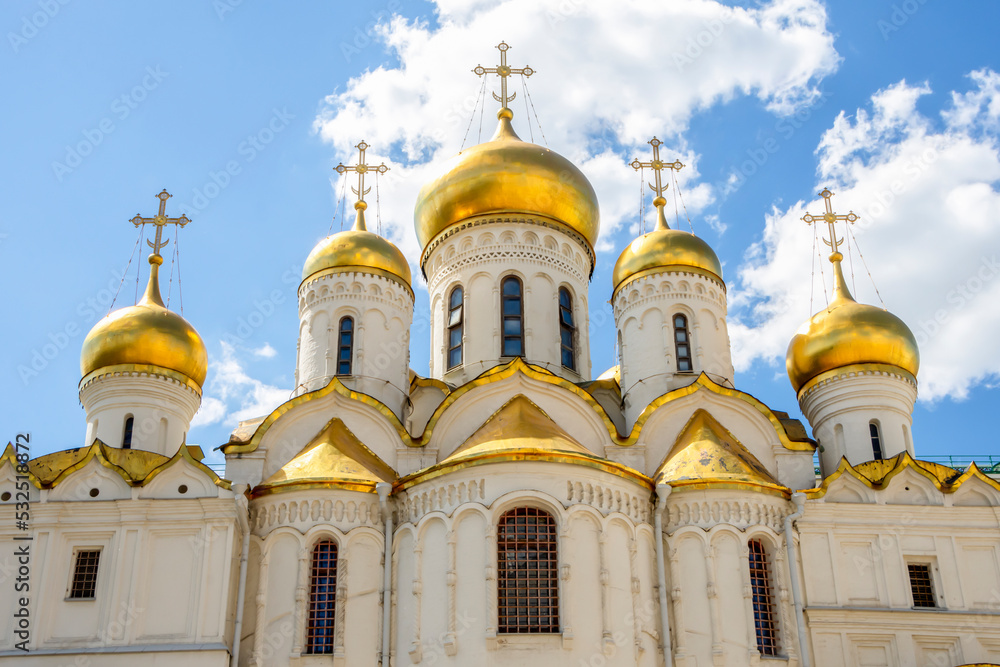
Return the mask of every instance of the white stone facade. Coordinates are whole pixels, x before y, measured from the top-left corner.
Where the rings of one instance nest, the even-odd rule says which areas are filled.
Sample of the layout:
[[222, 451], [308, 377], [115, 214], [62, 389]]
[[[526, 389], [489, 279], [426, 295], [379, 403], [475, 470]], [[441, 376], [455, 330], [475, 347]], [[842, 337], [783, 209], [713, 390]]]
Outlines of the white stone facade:
[[[445, 233], [425, 251], [423, 265], [426, 272], [431, 309], [431, 376], [453, 384], [462, 384], [508, 359], [501, 352], [501, 281], [508, 276], [518, 277], [523, 288], [524, 359], [572, 381], [589, 380], [591, 375], [588, 330], [588, 284], [593, 264], [590, 248], [582, 238], [557, 225], [519, 216], [473, 218]], [[450, 369], [447, 362], [448, 300], [455, 286], [464, 289], [464, 319], [462, 362]], [[575, 369], [562, 365], [560, 343], [559, 288], [567, 288], [571, 296], [576, 323], [575, 342]]]
[[131, 419], [131, 447], [172, 457], [185, 441], [191, 422], [201, 403], [201, 394], [187, 383], [179, 380], [174, 373], [163, 373], [150, 366], [148, 371], [129, 370], [121, 372], [97, 374], [80, 387], [80, 400], [86, 413], [87, 426], [84, 446], [89, 446], [96, 438], [112, 446], [122, 447], [127, 419]]
[[874, 459], [872, 425], [876, 426], [882, 458], [890, 458], [905, 451], [913, 457], [912, 414], [917, 395], [917, 388], [913, 381], [898, 371], [845, 368], [806, 388], [798, 397], [802, 411], [811, 424], [815, 438], [820, 444], [820, 463], [823, 474], [828, 475], [835, 471], [843, 456], [853, 465]]
[[376, 398], [389, 406], [400, 417], [408, 395], [409, 339], [413, 313], [413, 294], [398, 282], [378, 275], [358, 272], [342, 273], [321, 272], [318, 276], [310, 277], [300, 285], [298, 294], [300, 323], [295, 395], [322, 388], [337, 374], [339, 327], [344, 318], [350, 318], [353, 325], [353, 353], [351, 373], [343, 378], [352, 388]]
[[[618, 331], [621, 385], [625, 406], [626, 423], [630, 428], [644, 409], [656, 398], [671, 390], [690, 384], [702, 371], [718, 383], [732, 386], [734, 371], [726, 321], [727, 305], [725, 286], [716, 280], [694, 272], [664, 271], [651, 273], [627, 283], [615, 293], [613, 300], [614, 313]], [[691, 371], [679, 371], [676, 351], [674, 318], [677, 314], [685, 317], [691, 346]]]

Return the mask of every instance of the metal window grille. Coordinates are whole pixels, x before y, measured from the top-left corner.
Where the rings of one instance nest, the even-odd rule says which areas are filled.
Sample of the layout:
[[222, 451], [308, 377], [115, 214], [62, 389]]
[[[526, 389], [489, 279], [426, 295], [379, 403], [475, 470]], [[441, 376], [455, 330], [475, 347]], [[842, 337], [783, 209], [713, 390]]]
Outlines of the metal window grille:
[[522, 288], [520, 280], [514, 277], [507, 277], [501, 282], [502, 356], [524, 356]]
[[678, 314], [674, 316], [674, 330], [675, 346], [677, 361], [677, 370], [680, 372], [689, 372], [693, 370], [689, 332], [687, 326], [687, 318], [683, 315]]
[[352, 317], [345, 317], [340, 322], [338, 334], [338, 338], [337, 375], [350, 375], [352, 371], [353, 343], [354, 325]]
[[522, 507], [507, 512], [500, 519], [498, 529], [498, 591], [499, 633], [559, 633], [558, 602], [558, 576], [556, 524], [552, 516], [538, 508]]
[[334, 649], [334, 633], [337, 579], [337, 546], [332, 540], [325, 540], [317, 543], [313, 549], [310, 580], [310, 592], [307, 627], [307, 639], [306, 654], [332, 654]]
[[122, 449], [130, 449], [131, 447], [133, 434], [134, 418], [130, 416], [126, 418], [124, 423], [122, 445]]
[[914, 607], [929, 608], [933, 608], [937, 606], [933, 589], [930, 571], [930, 566], [927, 564], [907, 563]]
[[450, 292], [448, 318], [448, 349], [447, 366], [449, 370], [461, 365], [463, 354], [462, 349], [463, 325], [463, 290], [461, 286], [457, 286]]
[[559, 288], [559, 314], [561, 354], [561, 361], [563, 366], [571, 370], [575, 370], [575, 337], [576, 329], [573, 317], [572, 300], [570, 293], [566, 288]]
[[752, 599], [757, 647], [761, 654], [767, 656], [777, 656], [779, 649], [777, 627], [777, 616], [771, 590], [770, 571], [767, 553], [761, 541], [752, 540], [748, 543], [749, 549], [749, 566], [752, 595]]
[[870, 422], [870, 432], [873, 454], [874, 460], [882, 460], [884, 456], [878, 424], [874, 422]]
[[76, 552], [76, 557], [72, 581], [68, 598], [75, 599], [87, 599], [95, 597], [98, 572], [101, 550], [82, 550]]

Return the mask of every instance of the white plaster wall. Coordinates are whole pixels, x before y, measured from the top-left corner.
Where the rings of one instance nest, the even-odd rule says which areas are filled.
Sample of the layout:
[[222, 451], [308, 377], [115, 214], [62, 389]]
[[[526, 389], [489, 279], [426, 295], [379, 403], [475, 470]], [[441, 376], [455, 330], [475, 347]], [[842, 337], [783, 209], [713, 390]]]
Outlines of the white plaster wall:
[[[638, 416], [652, 400], [669, 391], [690, 384], [704, 371], [717, 383], [731, 387], [734, 375], [726, 317], [727, 313], [726, 290], [719, 282], [697, 274], [669, 270], [637, 279], [618, 291], [613, 298], [614, 314], [620, 337], [621, 386], [625, 404], [626, 428], [630, 430]], [[673, 320], [675, 313], [687, 316], [691, 343], [693, 372], [677, 372]]]
[[[30, 573], [31, 655], [3, 656], [14, 644], [9, 613], [0, 622], [0, 664], [60, 665], [74, 663], [74, 655], [86, 656], [87, 664], [123, 664], [162, 665], [181, 656], [195, 665], [223, 665], [227, 655], [235, 609], [240, 533], [233, 493], [214, 487], [215, 495], [188, 499], [146, 499], [100, 500], [85, 494], [71, 494], [67, 502], [53, 499], [46, 490], [31, 508], [32, 535]], [[101, 549], [95, 600], [67, 599], [74, 563], [74, 549]], [[0, 544], [13, 545], [13, 505], [0, 505]], [[0, 574], [5, 586], [14, 584], [7, 577], [11, 549], [0, 550]], [[84, 486], [99, 483], [83, 469], [64, 481], [57, 490], [83, 476]], [[13, 601], [6, 591], [0, 597], [0, 608], [8, 609]]]
[[671, 628], [676, 665], [708, 664], [736, 666], [764, 664], [756, 645], [748, 561], [750, 540], [761, 540], [767, 552], [771, 578], [771, 591], [778, 619], [779, 656], [766, 659], [768, 664], [797, 664], [799, 652], [782, 530], [783, 517], [792, 510], [790, 502], [780, 497], [744, 491], [718, 489], [701, 491], [679, 490], [669, 496], [664, 524], [669, 597], [671, 601]]
[[[392, 424], [392, 419], [372, 406], [331, 391], [327, 395], [313, 398], [295, 406], [272, 423], [264, 434], [256, 451], [242, 456], [261, 457], [259, 478], [265, 480], [296, 456], [324, 427], [334, 417], [340, 418], [354, 435], [390, 466], [396, 468], [398, 451], [407, 449], [403, 444], [396, 425]], [[234, 454], [227, 456], [227, 465], [237, 464], [241, 455]], [[254, 474], [257, 470], [249, 470], [250, 466], [240, 469], [234, 465], [234, 471], [243, 474]]]
[[[507, 274], [521, 278], [523, 291], [525, 361], [544, 367], [574, 382], [591, 379], [588, 328], [588, 283], [592, 265], [589, 250], [582, 239], [557, 227], [544, 225], [529, 218], [496, 220], [486, 218], [473, 221], [442, 238], [431, 247], [424, 260], [431, 305], [431, 337], [430, 376], [461, 385], [507, 359], [501, 356], [500, 282]], [[464, 293], [463, 365], [448, 372], [446, 363], [447, 299], [455, 285], [462, 285]], [[572, 295], [576, 329], [576, 371], [563, 368], [561, 361], [558, 312], [558, 289], [566, 286]]]
[[[255, 537], [255, 566], [248, 573], [247, 595], [253, 597], [255, 604], [244, 616], [245, 629], [241, 664], [263, 667], [325, 665], [376, 666], [381, 645], [381, 611], [383, 528], [375, 494], [328, 489], [320, 492], [299, 491], [274, 494], [251, 501], [251, 528]], [[334, 655], [306, 655], [309, 569], [315, 543], [329, 538], [338, 545], [338, 558]]]
[[882, 372], [858, 372], [846, 370], [844, 373], [816, 385], [799, 397], [800, 405], [813, 430], [814, 437], [821, 445], [820, 460], [823, 475], [830, 475], [845, 456], [853, 466], [874, 459], [869, 425], [874, 419], [879, 425], [884, 458], [890, 458], [904, 451], [914, 454], [912, 438], [912, 413], [918, 390], [910, 380], [898, 375]]
[[130, 416], [134, 418], [131, 448], [172, 456], [185, 441], [189, 425], [201, 402], [201, 396], [188, 386], [166, 376], [143, 373], [99, 375], [80, 389], [80, 399], [86, 413], [87, 427], [84, 446], [90, 446], [97, 437], [109, 446], [122, 447], [125, 419]]
[[300, 322], [295, 395], [325, 387], [336, 374], [337, 348], [340, 320], [348, 316], [354, 318], [354, 342], [352, 375], [341, 377], [342, 381], [351, 388], [374, 397], [389, 406], [398, 417], [402, 418], [404, 405], [409, 389], [409, 341], [413, 310], [413, 296], [399, 284], [381, 276], [359, 273], [334, 273], [307, 280], [299, 286], [299, 310]]
[[[661, 665], [656, 638], [659, 619], [653, 579], [653, 542], [648, 488], [604, 472], [576, 465], [522, 462], [493, 464], [466, 469], [413, 487], [398, 495], [396, 510], [400, 523], [395, 542], [393, 664], [573, 666], [582, 665]], [[506, 510], [526, 505], [550, 511], [557, 523], [560, 582], [560, 633], [551, 635], [506, 635], [497, 633], [497, 586], [496, 524]]]
[[[996, 662], [1000, 655], [1000, 544], [996, 508], [953, 505], [963, 499], [939, 498], [935, 506], [892, 503], [889, 493], [919, 484], [917, 477], [903, 478], [903, 474], [891, 480], [889, 489], [877, 492], [869, 490], [866, 500], [831, 491], [822, 500], [808, 502], [804, 518], [798, 521], [804, 571], [806, 610], [817, 667], [851, 664], [889, 665], [943, 665], [947, 667], [969, 663]], [[938, 608], [913, 610], [906, 562], [930, 563]], [[926, 492], [940, 495], [929, 482]]]

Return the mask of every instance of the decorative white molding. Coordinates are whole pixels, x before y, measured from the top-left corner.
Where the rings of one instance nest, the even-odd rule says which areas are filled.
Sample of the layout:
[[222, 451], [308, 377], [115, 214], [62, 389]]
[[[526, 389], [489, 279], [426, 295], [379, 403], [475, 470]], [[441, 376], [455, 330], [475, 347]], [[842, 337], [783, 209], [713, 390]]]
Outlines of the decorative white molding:
[[380, 527], [382, 523], [377, 500], [373, 498], [372, 502], [328, 498], [318, 499], [288, 500], [278, 494], [274, 496], [265, 496], [251, 501], [250, 512], [250, 524], [254, 534], [264, 537], [277, 527], [284, 526], [292, 527], [304, 534], [316, 525], [332, 523], [345, 532], [352, 527], [361, 526]]
[[648, 499], [641, 499], [635, 495], [624, 493], [620, 490], [587, 482], [573, 481], [569, 480], [567, 484], [566, 500], [571, 504], [579, 503], [588, 505], [602, 511], [605, 515], [615, 512], [623, 513], [638, 523], [649, 523], [651, 519], [650, 506]]
[[459, 506], [469, 502], [481, 501], [485, 499], [485, 478], [457, 483], [442, 483], [438, 484], [433, 481], [425, 485], [430, 487], [420, 492], [408, 491], [402, 494], [402, 498], [398, 505], [400, 522], [416, 522], [428, 512], [441, 511], [448, 515], [452, 514]]
[[780, 498], [757, 494], [753, 502], [746, 500], [731, 500], [723, 499], [710, 501], [694, 499], [686, 501], [680, 493], [670, 497], [664, 529], [669, 533], [686, 526], [696, 526], [707, 529], [719, 524], [728, 524], [743, 530], [752, 526], [765, 526], [777, 532], [783, 529], [784, 516], [788, 513], [787, 502]]

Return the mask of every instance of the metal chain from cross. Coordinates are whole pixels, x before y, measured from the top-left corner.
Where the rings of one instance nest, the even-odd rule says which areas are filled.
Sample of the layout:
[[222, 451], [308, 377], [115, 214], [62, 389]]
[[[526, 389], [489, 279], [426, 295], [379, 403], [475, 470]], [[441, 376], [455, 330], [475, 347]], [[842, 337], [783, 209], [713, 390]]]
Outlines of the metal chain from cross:
[[184, 228], [191, 221], [185, 214], [175, 218], [168, 218], [165, 214], [165, 207], [167, 199], [173, 197], [164, 189], [156, 196], [159, 200], [159, 209], [157, 215], [153, 217], [142, 217], [139, 213], [129, 221], [137, 227], [147, 224], [152, 224], [156, 226], [155, 240], [150, 242], [147, 238], [147, 243], [152, 250], [154, 255], [160, 256], [160, 250], [169, 243], [169, 239], [162, 239], [163, 228], [168, 224], [174, 224]]
[[365, 159], [365, 153], [369, 146], [365, 141], [361, 141], [356, 147], [359, 151], [358, 165], [345, 165], [342, 163], [335, 167], [335, 171], [339, 174], [344, 174], [345, 172], [352, 171], [358, 173], [358, 187], [351, 187], [352, 191], [358, 196], [358, 201], [355, 205], [356, 209], [361, 208], [358, 204], [364, 204], [364, 197], [371, 189], [370, 185], [367, 189], [364, 186], [364, 180], [365, 174], [371, 171], [381, 174], [387, 173], [390, 169], [384, 162], [376, 166], [366, 164]]
[[839, 246], [843, 242], [843, 238], [838, 238], [835, 225], [836, 222], [846, 222], [853, 225], [860, 217], [851, 211], [847, 214], [835, 214], [832, 209], [831, 200], [834, 193], [827, 188], [818, 194], [825, 200], [825, 213], [817, 216], [807, 213], [803, 216], [802, 220], [809, 224], [824, 222], [828, 225], [828, 231], [829, 239], [822, 239], [831, 249], [830, 262], [840, 261], [844, 257], [839, 251]]
[[523, 68], [512, 68], [507, 65], [506, 53], [510, 46], [503, 41], [496, 47], [500, 52], [500, 64], [498, 67], [488, 68], [478, 65], [472, 70], [476, 74], [481, 77], [487, 74], [496, 74], [500, 76], [501, 82], [501, 94], [492, 93], [495, 100], [501, 103], [503, 109], [509, 109], [508, 103], [512, 101], [516, 98], [516, 92], [512, 92], [509, 96], [507, 89], [507, 78], [513, 74], [521, 74], [528, 78], [534, 74], [534, 70], [527, 66]]

